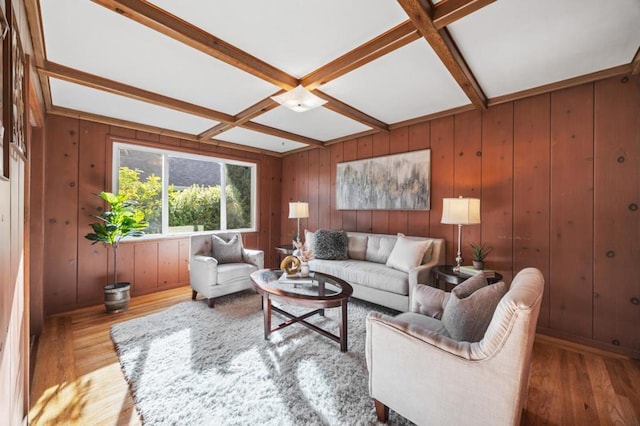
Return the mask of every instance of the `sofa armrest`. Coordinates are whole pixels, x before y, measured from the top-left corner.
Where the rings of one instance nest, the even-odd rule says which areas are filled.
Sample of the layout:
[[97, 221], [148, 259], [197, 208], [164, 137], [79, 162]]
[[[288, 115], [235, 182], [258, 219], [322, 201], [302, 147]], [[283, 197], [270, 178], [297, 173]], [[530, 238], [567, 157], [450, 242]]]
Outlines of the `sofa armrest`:
[[201, 292], [205, 292], [208, 287], [217, 283], [217, 270], [218, 262], [214, 257], [203, 255], [193, 255], [189, 265], [191, 286], [197, 291]]
[[248, 249], [243, 249], [243, 262], [248, 263], [255, 265], [259, 269], [264, 269], [264, 253], [262, 250]]
[[[409, 271], [409, 297], [412, 297], [413, 290], [417, 284], [421, 284], [432, 285], [433, 279], [431, 275], [431, 268], [437, 265], [437, 260], [432, 260], [430, 261], [413, 268]], [[411, 306], [411, 303], [408, 305]]]

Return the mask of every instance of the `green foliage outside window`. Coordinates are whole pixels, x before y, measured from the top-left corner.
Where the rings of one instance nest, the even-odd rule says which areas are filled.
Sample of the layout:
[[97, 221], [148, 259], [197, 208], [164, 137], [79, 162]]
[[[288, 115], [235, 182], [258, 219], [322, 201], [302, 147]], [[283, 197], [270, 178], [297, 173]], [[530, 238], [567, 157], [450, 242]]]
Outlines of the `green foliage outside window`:
[[[220, 186], [203, 186], [195, 184], [181, 190], [176, 190], [172, 184], [168, 187], [169, 227], [188, 226], [202, 226], [201, 230], [217, 230], [221, 229], [220, 210], [221, 200]], [[139, 209], [143, 211], [149, 223], [148, 233], [161, 233], [162, 189], [161, 178], [152, 173], [143, 182], [140, 178], [140, 170], [136, 170], [126, 167], [121, 167], [119, 171], [119, 193], [129, 198], [137, 201]], [[226, 189], [227, 215], [227, 229], [238, 229], [251, 227], [251, 172], [249, 168], [240, 166], [231, 166], [232, 171], [228, 175], [229, 184]]]

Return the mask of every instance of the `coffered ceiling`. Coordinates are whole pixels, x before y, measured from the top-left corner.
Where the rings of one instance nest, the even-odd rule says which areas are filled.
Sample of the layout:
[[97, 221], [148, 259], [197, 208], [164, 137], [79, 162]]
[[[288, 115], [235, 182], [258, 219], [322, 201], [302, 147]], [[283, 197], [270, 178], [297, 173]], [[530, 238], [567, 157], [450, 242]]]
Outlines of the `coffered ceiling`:
[[[75, 116], [183, 138], [278, 155], [377, 132], [466, 109], [478, 109], [531, 94], [608, 76], [640, 71], [640, 0], [428, 0], [247, 0], [243, 1], [197, 0], [25, 0], [46, 107], [49, 113]], [[324, 106], [307, 112], [292, 112], [269, 98], [300, 84], [328, 101]]]

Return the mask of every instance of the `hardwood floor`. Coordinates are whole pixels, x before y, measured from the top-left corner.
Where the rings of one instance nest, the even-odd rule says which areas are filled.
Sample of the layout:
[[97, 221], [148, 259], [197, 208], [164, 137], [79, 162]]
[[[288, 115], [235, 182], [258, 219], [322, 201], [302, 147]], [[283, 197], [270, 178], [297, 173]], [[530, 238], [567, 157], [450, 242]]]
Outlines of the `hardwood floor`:
[[[42, 336], [39, 341], [31, 393], [31, 408], [29, 416], [31, 425], [65, 425], [69, 424], [92, 425], [136, 425], [141, 424], [125, 381], [109, 334], [110, 326], [114, 323], [160, 311], [176, 303], [190, 300], [191, 291], [188, 286], [132, 299], [128, 312], [115, 315], [106, 314], [101, 305], [47, 318]], [[522, 423], [528, 425], [640, 425], [640, 363], [617, 355], [591, 349], [543, 336], [538, 336], [534, 345], [528, 400]]]

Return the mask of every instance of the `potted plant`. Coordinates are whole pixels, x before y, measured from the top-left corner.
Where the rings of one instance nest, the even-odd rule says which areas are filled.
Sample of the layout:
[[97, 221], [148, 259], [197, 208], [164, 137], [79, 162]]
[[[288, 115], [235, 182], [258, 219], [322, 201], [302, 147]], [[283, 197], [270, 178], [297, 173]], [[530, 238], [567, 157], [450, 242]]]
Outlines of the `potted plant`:
[[493, 247], [486, 247], [485, 243], [477, 244], [472, 242], [470, 245], [473, 251], [473, 266], [475, 269], [482, 270], [484, 269], [484, 261], [487, 256], [491, 253]]
[[113, 255], [113, 282], [104, 286], [105, 300], [105, 305], [107, 312], [114, 313], [121, 312], [127, 309], [130, 297], [130, 283], [117, 281], [117, 250], [122, 239], [126, 237], [139, 237], [145, 234], [143, 230], [149, 225], [144, 219], [144, 213], [140, 210], [135, 208], [135, 201], [127, 199], [126, 195], [119, 195], [107, 192], [102, 192], [97, 195], [109, 204], [110, 208], [98, 215], [93, 215], [100, 221], [91, 224], [93, 232], [86, 234], [85, 238], [89, 240], [94, 244], [101, 242], [112, 247]]

